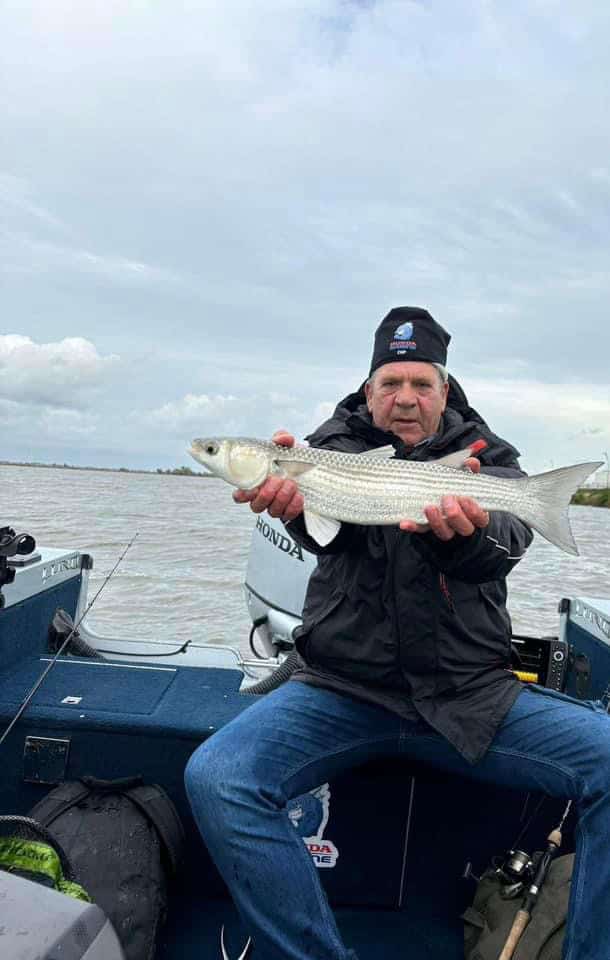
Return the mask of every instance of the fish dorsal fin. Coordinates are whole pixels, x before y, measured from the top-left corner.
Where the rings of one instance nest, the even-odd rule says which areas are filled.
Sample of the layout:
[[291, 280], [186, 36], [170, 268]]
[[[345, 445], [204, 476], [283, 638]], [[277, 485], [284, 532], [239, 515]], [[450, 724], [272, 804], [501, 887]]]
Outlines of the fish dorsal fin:
[[452, 467], [456, 469], [462, 469], [466, 460], [474, 456], [488, 445], [485, 441], [480, 440], [474, 442], [464, 449], [457, 451], [434, 461], [437, 464]]
[[340, 521], [322, 516], [311, 510], [305, 508], [304, 513], [305, 526], [308, 534], [321, 546], [325, 546], [333, 540], [339, 531], [341, 526]]
[[373, 457], [381, 459], [388, 459], [394, 457], [396, 450], [392, 444], [388, 444], [371, 450], [366, 450], [357, 455], [361, 455], [359, 456]]

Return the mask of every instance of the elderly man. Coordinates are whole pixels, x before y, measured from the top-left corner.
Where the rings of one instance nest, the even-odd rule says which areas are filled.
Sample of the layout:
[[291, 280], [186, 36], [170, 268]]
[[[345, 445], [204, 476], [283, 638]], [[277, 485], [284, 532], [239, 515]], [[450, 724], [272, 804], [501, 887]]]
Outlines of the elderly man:
[[[292, 536], [318, 556], [318, 566], [310, 580], [297, 647], [301, 663], [288, 682], [250, 707], [203, 745], [191, 758], [186, 773], [187, 789], [200, 830], [264, 960], [345, 960], [356, 955], [344, 946], [308, 853], [287, 815], [286, 802], [372, 756], [412, 756], [446, 772], [577, 800], [580, 814], [570, 916], [564, 960], [609, 960], [610, 878], [599, 857], [610, 841], [610, 720], [605, 713], [521, 684], [510, 671], [510, 622], [505, 605], [505, 577], [531, 542], [531, 532], [517, 517], [485, 511], [472, 499], [448, 496], [425, 510], [427, 525], [419, 525], [407, 518], [397, 527], [342, 525], [334, 539], [323, 549], [307, 535], [302, 517], [303, 501], [293, 481], [272, 476], [256, 491], [237, 491], [235, 499], [285, 521]], [[357, 453], [393, 442], [398, 457], [428, 462], [475, 444], [481, 455], [466, 462], [470, 469], [510, 477], [522, 476], [515, 448], [492, 433], [445, 369], [449, 335], [424, 309], [403, 307], [392, 309], [377, 328], [369, 377], [362, 390], [340, 402], [332, 418], [307, 439], [314, 446]], [[290, 434], [279, 433], [275, 441], [293, 444]]]

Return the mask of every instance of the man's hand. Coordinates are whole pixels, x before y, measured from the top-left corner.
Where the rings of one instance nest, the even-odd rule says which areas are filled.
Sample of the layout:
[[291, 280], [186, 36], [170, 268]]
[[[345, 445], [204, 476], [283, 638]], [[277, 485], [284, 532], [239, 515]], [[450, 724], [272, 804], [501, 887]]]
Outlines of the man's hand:
[[[296, 483], [291, 480], [275, 476], [269, 478], [260, 486], [251, 490], [235, 490], [232, 497], [236, 503], [250, 503], [251, 510], [257, 514], [267, 510], [271, 516], [287, 522], [294, 519], [302, 513], [304, 506], [304, 497], [299, 493]], [[285, 430], [275, 431], [271, 442], [291, 448], [295, 443], [295, 438]]]
[[[471, 536], [477, 528], [485, 528], [489, 523], [489, 513], [482, 509], [476, 501], [469, 497], [462, 496], [458, 497], [447, 495], [441, 499], [441, 508], [431, 505], [425, 507], [424, 512], [429, 524], [418, 524], [413, 521], [405, 520], [400, 522], [400, 529], [410, 533], [423, 533], [431, 531], [441, 540], [448, 541], [458, 534], [462, 536]], [[466, 459], [463, 469], [468, 469], [474, 473], [480, 473], [480, 461], [475, 457]]]

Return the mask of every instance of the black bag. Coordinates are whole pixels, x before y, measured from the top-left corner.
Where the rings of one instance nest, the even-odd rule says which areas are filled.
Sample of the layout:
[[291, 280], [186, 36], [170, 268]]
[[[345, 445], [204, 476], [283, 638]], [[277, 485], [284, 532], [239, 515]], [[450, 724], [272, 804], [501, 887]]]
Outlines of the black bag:
[[[529, 921], [515, 950], [514, 960], [561, 960], [574, 858], [573, 853], [560, 857], [552, 862]], [[522, 903], [522, 894], [513, 899], [504, 899], [500, 893], [502, 882], [494, 871], [488, 871], [479, 882], [473, 905], [462, 914], [465, 922], [465, 960], [497, 960], [506, 941], [516, 914]]]
[[178, 869], [182, 855], [184, 836], [180, 819], [169, 797], [157, 785], [144, 785], [140, 777], [111, 781], [103, 781], [85, 777], [77, 781], [63, 783], [53, 790], [30, 811], [30, 816], [47, 828], [58, 840], [70, 861], [77, 879], [111, 920], [124, 951], [126, 960], [154, 960], [158, 930], [165, 917], [167, 902], [167, 881]]

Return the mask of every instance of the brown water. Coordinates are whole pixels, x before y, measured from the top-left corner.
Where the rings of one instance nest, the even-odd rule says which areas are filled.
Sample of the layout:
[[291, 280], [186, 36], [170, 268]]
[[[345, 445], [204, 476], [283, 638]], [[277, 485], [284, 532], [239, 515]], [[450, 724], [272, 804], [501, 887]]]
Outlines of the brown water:
[[[93, 555], [95, 563], [91, 579], [90, 596], [108, 573], [127, 542], [138, 532], [136, 541], [90, 613], [88, 621], [92, 628], [104, 634], [163, 639], [194, 639], [243, 646], [250, 626], [242, 591], [250, 539], [255, 518], [248, 508], [233, 504], [229, 487], [221, 481], [164, 475], [82, 471], [58, 469], [0, 466], [0, 526], [9, 525], [34, 536], [39, 546], [82, 550]], [[557, 600], [566, 595], [610, 596], [610, 510], [573, 506], [570, 519], [582, 556], [571, 557], [537, 537], [524, 559], [509, 576], [510, 606], [515, 632], [552, 633], [557, 629]]]

